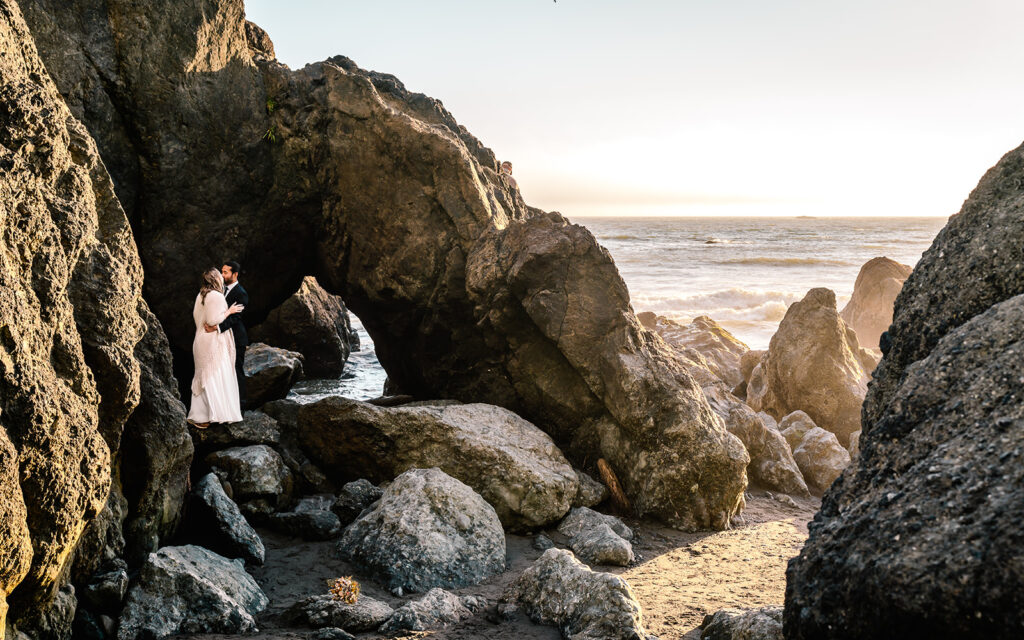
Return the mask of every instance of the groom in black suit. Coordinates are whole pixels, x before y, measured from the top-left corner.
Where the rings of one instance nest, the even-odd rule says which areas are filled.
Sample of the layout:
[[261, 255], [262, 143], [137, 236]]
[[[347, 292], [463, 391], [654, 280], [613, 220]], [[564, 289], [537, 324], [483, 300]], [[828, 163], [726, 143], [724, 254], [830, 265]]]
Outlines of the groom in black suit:
[[[230, 330], [233, 335], [236, 353], [235, 362], [236, 377], [238, 381], [239, 396], [240, 404], [243, 410], [246, 403], [244, 363], [244, 357], [246, 348], [249, 343], [246, 328], [242, 321], [242, 312], [228, 316], [219, 326], [205, 326], [208, 332], [217, 331], [224, 332]], [[241, 269], [239, 263], [234, 261], [228, 261], [223, 264], [221, 271], [225, 286], [225, 297], [229, 307], [235, 303], [248, 307], [249, 300], [247, 292], [237, 280]]]

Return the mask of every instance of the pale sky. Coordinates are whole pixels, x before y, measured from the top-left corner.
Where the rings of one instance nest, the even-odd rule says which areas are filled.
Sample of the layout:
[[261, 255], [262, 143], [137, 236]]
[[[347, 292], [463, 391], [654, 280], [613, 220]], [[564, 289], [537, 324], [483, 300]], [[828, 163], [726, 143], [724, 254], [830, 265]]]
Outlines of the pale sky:
[[269, 32], [279, 59], [293, 68], [342, 53], [364, 68], [395, 74], [411, 90], [435, 97], [501, 159], [512, 160], [520, 187], [529, 204], [569, 215], [948, 215], [955, 213], [986, 169], [1024, 140], [1024, 48], [1018, 32], [1024, 21], [1024, 3], [1017, 0], [698, 0], [600, 0], [436, 1], [246, 0], [247, 16]]

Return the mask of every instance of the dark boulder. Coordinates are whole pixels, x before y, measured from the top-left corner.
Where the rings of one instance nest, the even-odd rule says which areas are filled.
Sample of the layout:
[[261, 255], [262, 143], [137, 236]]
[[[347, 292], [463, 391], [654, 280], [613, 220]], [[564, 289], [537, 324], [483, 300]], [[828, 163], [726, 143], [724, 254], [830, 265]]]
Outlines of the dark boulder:
[[285, 398], [294, 384], [304, 377], [303, 357], [299, 353], [269, 346], [261, 343], [255, 343], [248, 347], [245, 354], [244, 371], [246, 378], [246, 407], [259, 407], [267, 402]]
[[1019, 552], [1024, 542], [1024, 431], [1024, 321], [1024, 295], [996, 305], [945, 336], [927, 357], [911, 366], [886, 408], [865, 430], [858, 463], [833, 484], [811, 526], [808, 543], [788, 568], [785, 622], [787, 638], [927, 637], [932, 638], [1019, 638], [1024, 631], [1024, 575]]
[[255, 341], [301, 353], [304, 359], [303, 363], [305, 374], [310, 377], [335, 377], [340, 376], [350, 353], [353, 337], [358, 344], [358, 338], [352, 328], [347, 309], [340, 297], [329, 294], [311, 277], [306, 277], [298, 291], [270, 313], [265, 321], [249, 331], [250, 338]]

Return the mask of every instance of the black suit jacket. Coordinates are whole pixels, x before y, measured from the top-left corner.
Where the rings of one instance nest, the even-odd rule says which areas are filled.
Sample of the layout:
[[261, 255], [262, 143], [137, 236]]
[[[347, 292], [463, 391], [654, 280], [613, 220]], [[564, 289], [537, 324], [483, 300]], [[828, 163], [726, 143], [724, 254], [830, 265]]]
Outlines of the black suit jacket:
[[[242, 321], [242, 316], [244, 312], [233, 314], [223, 321], [219, 326], [221, 332], [231, 330], [235, 341], [236, 349], [247, 346], [249, 343], [246, 329]], [[247, 293], [240, 283], [237, 283], [226, 296], [226, 301], [229, 306], [237, 303], [247, 307], [249, 303], [249, 298]]]

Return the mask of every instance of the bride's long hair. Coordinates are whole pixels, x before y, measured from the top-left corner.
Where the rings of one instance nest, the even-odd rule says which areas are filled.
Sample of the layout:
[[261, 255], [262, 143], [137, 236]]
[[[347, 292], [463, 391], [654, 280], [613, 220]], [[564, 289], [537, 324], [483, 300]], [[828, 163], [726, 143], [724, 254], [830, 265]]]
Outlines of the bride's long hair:
[[205, 304], [206, 295], [211, 291], [223, 292], [222, 276], [220, 270], [214, 267], [205, 270], [202, 276], [202, 281], [200, 295], [203, 304]]

